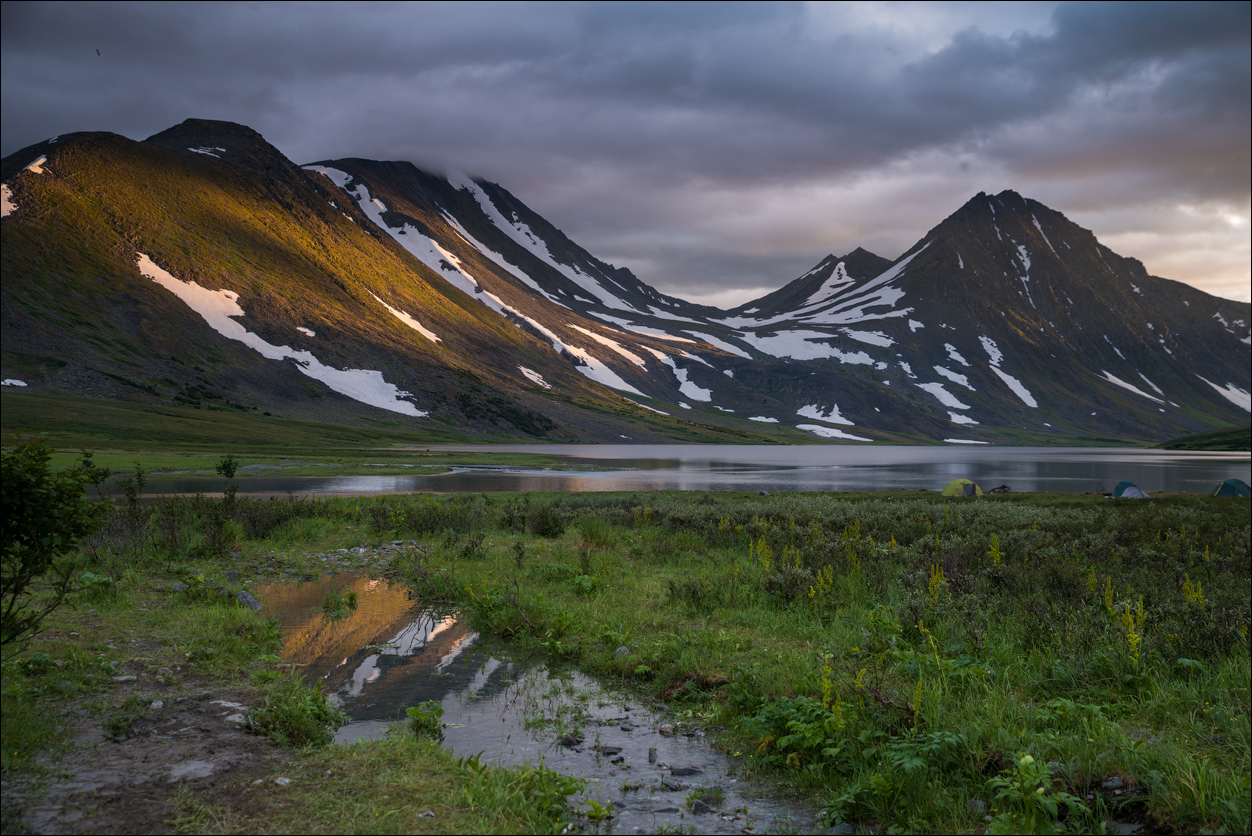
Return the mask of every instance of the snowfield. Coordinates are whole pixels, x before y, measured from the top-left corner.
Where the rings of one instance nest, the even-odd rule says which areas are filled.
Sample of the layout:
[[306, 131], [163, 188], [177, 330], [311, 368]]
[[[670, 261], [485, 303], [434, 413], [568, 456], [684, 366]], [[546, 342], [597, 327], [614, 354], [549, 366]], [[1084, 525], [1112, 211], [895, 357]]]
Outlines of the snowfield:
[[194, 283], [179, 280], [157, 265], [145, 254], [138, 254], [137, 265], [140, 273], [170, 291], [204, 319], [209, 326], [226, 338], [240, 342], [271, 360], [292, 360], [298, 371], [325, 384], [332, 390], [365, 404], [414, 417], [425, 417], [428, 413], [419, 410], [405, 398], [412, 396], [386, 381], [380, 371], [360, 369], [338, 369], [324, 365], [311, 353], [269, 343], [258, 335], [248, 331], [233, 318], [246, 315], [238, 301], [238, 294], [228, 290], [213, 291]]

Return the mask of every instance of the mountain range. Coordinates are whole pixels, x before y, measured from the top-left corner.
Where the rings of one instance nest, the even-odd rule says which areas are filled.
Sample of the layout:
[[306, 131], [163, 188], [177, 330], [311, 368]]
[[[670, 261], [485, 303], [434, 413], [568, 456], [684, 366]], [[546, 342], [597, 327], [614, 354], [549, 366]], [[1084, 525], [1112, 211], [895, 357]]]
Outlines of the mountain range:
[[586, 251], [502, 186], [472, 176], [427, 172], [409, 163], [347, 158], [296, 165], [247, 126], [192, 119], [140, 142], [109, 133], [75, 133], [25, 148], [4, 159], [0, 364], [7, 389], [308, 418], [333, 424], [433, 428], [483, 440], [796, 442], [837, 441], [1052, 443], [1147, 442], [1247, 422], [1252, 406], [1252, 308], [1148, 273], [1140, 261], [1114, 253], [1061, 213], [1011, 191], [975, 195], [894, 260], [859, 249], [826, 258], [776, 291], [729, 311], [698, 305], [665, 294]]

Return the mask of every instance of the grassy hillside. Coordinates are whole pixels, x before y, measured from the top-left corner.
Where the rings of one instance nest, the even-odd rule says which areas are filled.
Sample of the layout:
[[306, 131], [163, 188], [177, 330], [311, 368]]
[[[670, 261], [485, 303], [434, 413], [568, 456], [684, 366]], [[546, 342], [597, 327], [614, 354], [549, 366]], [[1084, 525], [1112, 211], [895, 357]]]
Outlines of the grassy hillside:
[[1252, 451], [1252, 425], [1240, 428], [1232, 428], [1185, 436], [1164, 442], [1156, 446], [1164, 449], [1176, 450], [1219, 451]]

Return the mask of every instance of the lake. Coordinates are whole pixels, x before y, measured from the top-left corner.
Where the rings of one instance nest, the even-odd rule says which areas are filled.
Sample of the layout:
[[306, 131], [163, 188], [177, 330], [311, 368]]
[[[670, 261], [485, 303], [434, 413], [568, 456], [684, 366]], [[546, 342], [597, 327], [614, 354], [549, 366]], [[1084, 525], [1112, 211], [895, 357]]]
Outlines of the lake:
[[[445, 474], [405, 476], [258, 476], [239, 479], [239, 493], [254, 495], [350, 495], [419, 492], [706, 490], [771, 491], [855, 491], [940, 489], [953, 478], [972, 478], [985, 489], [1007, 484], [1014, 492], [1059, 491], [1108, 491], [1125, 478], [1149, 492], [1209, 492], [1218, 481], [1232, 477], [1252, 482], [1252, 456], [1248, 453], [1167, 451], [1135, 448], [1058, 448], [1054, 447], [821, 445], [803, 446], [669, 445], [437, 445], [413, 450], [472, 452], [525, 452], [561, 457], [571, 466], [613, 468], [586, 471], [504, 467], [458, 467]], [[157, 493], [220, 493], [223, 483], [221, 477], [182, 477], [172, 475], [151, 477], [147, 490]]]

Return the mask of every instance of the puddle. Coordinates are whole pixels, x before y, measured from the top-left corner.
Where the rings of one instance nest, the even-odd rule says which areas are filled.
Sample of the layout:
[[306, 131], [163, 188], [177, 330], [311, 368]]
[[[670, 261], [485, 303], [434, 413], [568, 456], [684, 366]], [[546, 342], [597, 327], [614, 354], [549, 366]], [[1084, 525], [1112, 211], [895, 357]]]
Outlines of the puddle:
[[[613, 806], [615, 818], [598, 826], [601, 832], [627, 833], [664, 831], [697, 833], [813, 832], [817, 821], [812, 811], [767, 795], [735, 775], [733, 759], [713, 749], [700, 730], [676, 724], [668, 712], [605, 688], [576, 670], [550, 669], [541, 657], [519, 657], [509, 648], [481, 640], [457, 614], [426, 611], [409, 598], [404, 586], [345, 572], [313, 581], [262, 585], [254, 591], [269, 615], [279, 618], [287, 658], [304, 666], [309, 679], [322, 678], [327, 691], [353, 719], [335, 736], [338, 743], [380, 737], [404, 717], [404, 708], [432, 699], [443, 704], [444, 743], [459, 756], [480, 754], [482, 763], [514, 765], [528, 761], [587, 781], [586, 791], [570, 799], [573, 810], [589, 810], [588, 801]], [[356, 592], [358, 608], [345, 618], [329, 619], [319, 609], [328, 593]], [[691, 798], [704, 790], [705, 808], [693, 813]]]

